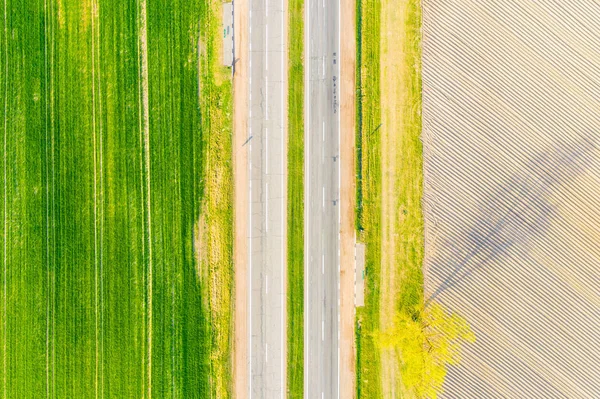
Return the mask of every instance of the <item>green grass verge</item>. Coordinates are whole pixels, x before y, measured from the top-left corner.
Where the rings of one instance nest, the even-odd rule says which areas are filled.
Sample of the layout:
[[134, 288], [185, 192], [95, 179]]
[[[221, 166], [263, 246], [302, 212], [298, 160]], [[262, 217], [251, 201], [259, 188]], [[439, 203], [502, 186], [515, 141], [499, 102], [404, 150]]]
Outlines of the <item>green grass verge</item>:
[[[357, 111], [357, 225], [359, 231], [358, 238], [367, 245], [366, 261], [365, 307], [357, 309], [357, 397], [362, 398], [382, 398], [380, 352], [372, 336], [379, 328], [381, 261], [381, 219], [388, 216], [381, 214], [381, 140], [379, 129], [381, 124], [380, 71], [380, 60], [381, 2], [388, 0], [362, 1], [357, 2], [357, 88], [358, 92]], [[422, 263], [423, 259], [423, 222], [421, 206], [422, 188], [422, 148], [420, 140], [421, 122], [420, 24], [421, 18], [419, 1], [411, 0], [406, 4], [406, 9], [397, 11], [406, 13], [404, 48], [406, 71], [402, 78], [408, 87], [406, 100], [401, 111], [404, 129], [399, 143], [400, 154], [402, 161], [399, 165], [398, 200], [405, 218], [398, 232], [397, 258], [401, 260], [398, 266], [400, 279], [397, 308], [402, 309], [422, 305], [423, 297]]]
[[[200, 0], [164, 2], [147, 0], [147, 19], [149, 134], [145, 142], [140, 37], [141, 21], [140, 2], [102, 1], [6, 1], [0, 12], [0, 104], [4, 116], [0, 125], [1, 172], [0, 180], [0, 360], [0, 396], [10, 398], [174, 398], [202, 398], [230, 396], [232, 210], [231, 205], [231, 82], [216, 75], [217, 67], [205, 69], [201, 96], [198, 90], [198, 35], [202, 30], [206, 49], [205, 65], [221, 58], [214, 40], [219, 33], [220, 8], [211, 13], [206, 2]], [[203, 280], [196, 258], [194, 234], [201, 208], [208, 210], [207, 227], [221, 232], [220, 241], [209, 247], [220, 258]]]
[[202, 118], [202, 137], [204, 144], [202, 183], [204, 190], [200, 225], [201, 237], [199, 246], [204, 291], [208, 296], [208, 302], [211, 338], [210, 353], [210, 376], [211, 386], [210, 397], [226, 398], [232, 396], [232, 377], [233, 373], [231, 353], [233, 338], [233, 233], [233, 171], [232, 164], [233, 104], [231, 70], [221, 65], [221, 29], [222, 1], [212, 0], [208, 3], [205, 27], [201, 30], [201, 54], [205, 51], [201, 66], [201, 92], [200, 107]]
[[380, 0], [359, 0], [357, 4], [357, 137], [357, 223], [359, 230], [356, 238], [366, 244], [365, 281], [365, 307], [357, 309], [357, 378], [356, 385], [358, 398], [378, 398], [382, 397], [380, 378], [380, 358], [378, 349], [371, 335], [379, 327], [379, 303], [381, 251], [381, 189], [380, 132], [379, 127], [381, 123], [380, 96]]
[[421, 111], [422, 94], [421, 71], [421, 8], [419, 0], [409, 0], [404, 11], [406, 15], [404, 30], [405, 34], [404, 47], [405, 64], [403, 80], [406, 84], [406, 100], [401, 111], [404, 128], [400, 143], [400, 155], [402, 163], [399, 167], [399, 181], [403, 184], [398, 184], [398, 203], [405, 218], [399, 226], [399, 238], [396, 250], [401, 278], [399, 281], [398, 310], [412, 313], [417, 305], [422, 310], [424, 304], [423, 299], [424, 294], [423, 289], [424, 225], [422, 208], [423, 182], [423, 172], [421, 132], [422, 128]]
[[287, 372], [288, 398], [303, 399], [304, 353], [304, 330], [303, 326], [304, 316], [304, 175], [304, 68], [303, 64], [304, 22], [304, 0], [290, 0], [288, 5], [289, 9], [289, 71], [288, 116], [289, 120], [288, 131], [288, 208], [287, 212], [288, 228], [287, 315], [288, 319], [287, 344]]

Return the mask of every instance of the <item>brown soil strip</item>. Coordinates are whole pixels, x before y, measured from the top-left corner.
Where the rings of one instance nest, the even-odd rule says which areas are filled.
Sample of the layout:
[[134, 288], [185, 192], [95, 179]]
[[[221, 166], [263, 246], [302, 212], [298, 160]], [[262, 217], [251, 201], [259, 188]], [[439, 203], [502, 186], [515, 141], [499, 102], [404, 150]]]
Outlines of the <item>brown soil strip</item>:
[[355, 264], [354, 248], [355, 243], [355, 110], [356, 30], [355, 28], [356, 10], [355, 0], [341, 0], [341, 78], [341, 108], [340, 125], [341, 133], [340, 144], [341, 178], [340, 196], [341, 212], [340, 262], [341, 266], [340, 285], [340, 398], [355, 398], [355, 363], [354, 330], [355, 313], [354, 302]]
[[[405, 100], [404, 74], [405, 61], [403, 40], [404, 36], [406, 0], [396, 1], [383, 0], [381, 6], [381, 53], [380, 58], [381, 108], [382, 124], [381, 128], [382, 206], [381, 220], [382, 236], [381, 263], [380, 326], [382, 330], [392, 327], [394, 314], [397, 302], [398, 283], [402, 276], [398, 275], [401, 258], [398, 253], [397, 242], [400, 218], [398, 199], [398, 188], [400, 171], [401, 141], [403, 126], [402, 110]], [[397, 358], [392, 348], [381, 352], [381, 375], [384, 398], [400, 397], [397, 380], [398, 368]]]

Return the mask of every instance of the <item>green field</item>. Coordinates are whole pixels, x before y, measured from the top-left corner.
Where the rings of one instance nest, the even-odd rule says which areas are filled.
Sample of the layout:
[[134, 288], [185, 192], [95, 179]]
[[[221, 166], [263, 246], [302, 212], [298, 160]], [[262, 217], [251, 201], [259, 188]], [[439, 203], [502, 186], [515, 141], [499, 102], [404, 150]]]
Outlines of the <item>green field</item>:
[[[2, 126], [1, 250], [0, 295], [0, 396], [7, 398], [119, 398], [226, 397], [230, 391], [231, 225], [231, 84], [227, 75], [212, 63], [221, 60], [215, 37], [220, 37], [220, 7], [202, 0], [79, 1], [5, 0], [0, 11], [0, 95], [4, 116]], [[219, 260], [206, 268], [204, 256]], [[217, 238], [198, 232], [219, 230]], [[204, 56], [199, 69], [199, 52]]]
[[287, 345], [287, 373], [288, 397], [298, 399], [303, 398], [304, 356], [303, 319], [304, 301], [304, 157], [304, 122], [303, 118], [304, 96], [304, 69], [303, 65], [304, 19], [304, 0], [290, 0], [288, 5], [289, 9], [289, 69], [288, 116], [289, 120], [288, 131], [288, 262], [287, 280], [288, 294], [287, 314], [288, 318]]

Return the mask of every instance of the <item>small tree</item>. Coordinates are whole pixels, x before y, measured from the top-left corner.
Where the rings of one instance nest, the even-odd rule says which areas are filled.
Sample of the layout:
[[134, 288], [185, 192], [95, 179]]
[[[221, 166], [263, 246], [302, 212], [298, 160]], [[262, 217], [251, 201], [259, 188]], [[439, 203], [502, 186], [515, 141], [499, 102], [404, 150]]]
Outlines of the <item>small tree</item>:
[[458, 363], [460, 359], [460, 350], [463, 341], [474, 342], [475, 337], [465, 319], [454, 313], [448, 315], [440, 304], [434, 303], [422, 309], [417, 308], [410, 310], [399, 311], [395, 317], [394, 325], [389, 329], [378, 334], [377, 340], [383, 348], [393, 348], [398, 356], [400, 377], [405, 389], [418, 398], [426, 398], [435, 399], [441, 391], [446, 373], [446, 365], [453, 365]]

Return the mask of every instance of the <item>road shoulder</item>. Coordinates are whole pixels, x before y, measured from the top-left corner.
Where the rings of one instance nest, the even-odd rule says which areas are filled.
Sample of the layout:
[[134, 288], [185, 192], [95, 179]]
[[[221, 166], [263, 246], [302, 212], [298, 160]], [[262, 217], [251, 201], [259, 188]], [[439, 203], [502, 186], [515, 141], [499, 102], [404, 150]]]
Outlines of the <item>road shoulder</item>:
[[341, 212], [340, 223], [340, 372], [339, 390], [340, 398], [355, 398], [355, 347], [354, 343], [355, 309], [354, 298], [355, 276], [355, 189], [355, 110], [356, 44], [356, 9], [355, 0], [340, 0], [340, 29], [341, 63], [340, 72], [341, 76], [340, 155], [341, 164], [340, 197]]
[[248, 174], [248, 152], [245, 144], [247, 137], [248, 81], [246, 61], [248, 57], [248, 41], [247, 32], [248, 0], [235, 0], [234, 5], [234, 39], [235, 73], [233, 79], [234, 105], [233, 162], [234, 168], [234, 222], [235, 226], [234, 241], [235, 299], [234, 347], [233, 351], [234, 389], [234, 398], [243, 399], [248, 397], [248, 331], [247, 314], [248, 282], [248, 192], [247, 188]]

